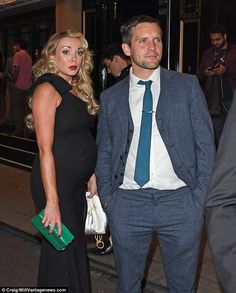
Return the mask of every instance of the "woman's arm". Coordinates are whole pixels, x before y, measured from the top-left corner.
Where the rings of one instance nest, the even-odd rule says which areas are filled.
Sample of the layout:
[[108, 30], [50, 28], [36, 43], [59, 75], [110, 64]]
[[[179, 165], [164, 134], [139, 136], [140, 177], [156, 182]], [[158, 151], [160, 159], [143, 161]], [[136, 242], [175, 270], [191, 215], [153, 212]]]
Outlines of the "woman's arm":
[[45, 208], [44, 215], [42, 222], [46, 227], [50, 224], [50, 232], [52, 232], [56, 223], [58, 226], [58, 235], [61, 235], [61, 218], [59, 206], [59, 202], [56, 185], [56, 176], [54, 159], [52, 151], [52, 147], [54, 135], [54, 128], [56, 108], [61, 103], [61, 98], [54, 88], [48, 83], [43, 83], [37, 87], [33, 95], [32, 100], [32, 110], [39, 153], [40, 167], [42, 180], [46, 196], [46, 204]]

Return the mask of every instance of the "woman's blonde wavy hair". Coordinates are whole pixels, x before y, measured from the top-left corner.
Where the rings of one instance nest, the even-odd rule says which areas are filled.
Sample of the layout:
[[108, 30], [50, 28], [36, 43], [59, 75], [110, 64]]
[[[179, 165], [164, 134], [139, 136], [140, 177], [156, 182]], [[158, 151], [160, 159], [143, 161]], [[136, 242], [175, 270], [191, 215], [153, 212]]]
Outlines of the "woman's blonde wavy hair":
[[[88, 113], [95, 116], [99, 108], [98, 104], [95, 99], [92, 84], [91, 75], [93, 68], [93, 62], [92, 55], [88, 48], [88, 43], [83, 34], [77, 31], [67, 30], [65, 31], [56, 33], [50, 37], [43, 49], [40, 58], [33, 67], [33, 74], [35, 79], [46, 73], [51, 73], [58, 74], [58, 70], [55, 63], [50, 58], [50, 56], [54, 55], [57, 47], [60, 40], [67, 37], [77, 38], [81, 41], [83, 49], [83, 60], [80, 69], [77, 74], [73, 77], [71, 85], [75, 90], [80, 98], [87, 103]], [[33, 118], [31, 113], [26, 117], [25, 121], [28, 128], [33, 129]], [[31, 108], [32, 97], [30, 97], [29, 102], [29, 107]]]

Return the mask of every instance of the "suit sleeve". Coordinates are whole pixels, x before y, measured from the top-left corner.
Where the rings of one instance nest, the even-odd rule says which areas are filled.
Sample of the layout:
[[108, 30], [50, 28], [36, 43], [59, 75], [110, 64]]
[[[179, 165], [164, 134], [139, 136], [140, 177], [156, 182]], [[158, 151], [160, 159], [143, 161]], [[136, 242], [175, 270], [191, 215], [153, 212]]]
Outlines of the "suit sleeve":
[[236, 269], [236, 255], [235, 251], [236, 243], [236, 234], [235, 230], [236, 222], [236, 154], [236, 132], [235, 128], [236, 122], [236, 92], [235, 90], [233, 103], [227, 117], [217, 152], [216, 160], [210, 184], [206, 205], [206, 225], [208, 236], [209, 244], [212, 251], [217, 272], [220, 280], [226, 292], [232, 293], [235, 292], [236, 284], [236, 279], [235, 275]]
[[194, 135], [195, 146], [196, 162], [196, 182], [194, 192], [194, 197], [195, 201], [201, 208], [204, 206], [207, 194], [207, 190], [211, 175], [215, 158], [215, 148], [213, 127], [212, 123], [206, 103], [204, 95], [198, 81], [195, 76], [192, 84], [191, 103], [190, 109], [191, 113], [191, 118]]
[[96, 169], [96, 174], [98, 187], [98, 191], [101, 201], [103, 205], [108, 202], [111, 197], [111, 143], [107, 121], [107, 113], [106, 108], [105, 97], [101, 96], [100, 101], [100, 107], [98, 120], [97, 135], [97, 143], [98, 151]]
[[233, 103], [229, 112], [226, 120], [218, 147], [216, 159], [212, 176], [209, 187], [207, 200], [206, 207], [210, 208], [218, 206], [225, 206], [233, 204], [236, 204], [236, 157], [235, 153], [236, 149], [236, 92], [235, 90], [234, 95]]

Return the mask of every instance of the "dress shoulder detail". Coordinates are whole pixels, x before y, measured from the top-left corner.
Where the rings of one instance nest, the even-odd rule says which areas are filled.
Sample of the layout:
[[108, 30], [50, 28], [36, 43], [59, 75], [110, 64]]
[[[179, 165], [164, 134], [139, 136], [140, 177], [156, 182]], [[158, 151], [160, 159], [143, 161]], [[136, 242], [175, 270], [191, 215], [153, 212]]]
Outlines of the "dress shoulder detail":
[[30, 89], [30, 96], [33, 95], [34, 92], [37, 86], [45, 82], [47, 82], [51, 84], [57, 91], [60, 95], [62, 95], [72, 89], [72, 87], [66, 80], [59, 76], [52, 73], [46, 73], [37, 78]]

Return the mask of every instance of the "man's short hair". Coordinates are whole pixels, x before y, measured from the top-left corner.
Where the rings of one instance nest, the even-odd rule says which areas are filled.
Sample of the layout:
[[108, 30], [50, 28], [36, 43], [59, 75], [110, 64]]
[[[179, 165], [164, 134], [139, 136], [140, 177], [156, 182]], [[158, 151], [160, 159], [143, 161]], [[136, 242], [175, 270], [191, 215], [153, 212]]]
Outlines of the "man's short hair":
[[227, 32], [225, 25], [221, 24], [215, 24], [211, 26], [209, 30], [209, 34], [216, 33], [218, 33], [222, 35], [226, 34]]
[[122, 40], [122, 42], [127, 44], [130, 45], [131, 45], [132, 34], [133, 28], [137, 25], [141, 23], [155, 23], [160, 29], [162, 34], [162, 29], [159, 20], [151, 16], [145, 15], [139, 15], [137, 16], [132, 17], [128, 20], [122, 25], [121, 24], [120, 32]]
[[19, 45], [21, 49], [27, 50], [28, 46], [27, 42], [25, 40], [21, 39], [16, 39], [18, 40], [13, 41], [12, 45]]
[[120, 43], [112, 43], [105, 49], [102, 55], [101, 60], [107, 59], [112, 60], [113, 60], [114, 56], [117, 55], [121, 57], [121, 58], [125, 60], [129, 59], [129, 57], [124, 54], [122, 47]]

